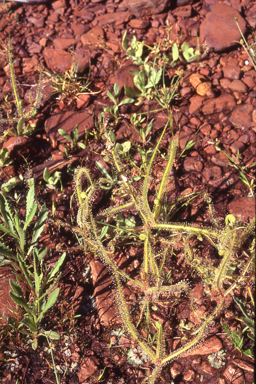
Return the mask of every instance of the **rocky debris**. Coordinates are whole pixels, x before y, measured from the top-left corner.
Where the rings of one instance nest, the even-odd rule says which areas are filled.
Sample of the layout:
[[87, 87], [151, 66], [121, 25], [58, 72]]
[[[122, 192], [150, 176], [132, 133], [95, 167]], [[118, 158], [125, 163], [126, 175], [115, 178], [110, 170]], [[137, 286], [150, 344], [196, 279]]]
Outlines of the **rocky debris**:
[[168, 2], [168, 0], [124, 0], [124, 5], [128, 8], [130, 12], [138, 18], [149, 15], [158, 14], [164, 11], [166, 6]]
[[241, 37], [240, 33], [234, 20], [236, 17], [243, 34], [245, 34], [246, 30], [246, 24], [245, 20], [241, 17], [238, 11], [231, 7], [223, 3], [219, 3], [214, 6], [211, 12], [208, 13], [203, 21], [200, 26], [200, 44], [206, 44], [209, 49], [214, 49], [215, 52], [221, 52], [228, 48], [235, 46]]
[[172, 378], [175, 379], [176, 377], [176, 376], [180, 375], [182, 371], [182, 367], [180, 363], [176, 362], [174, 362], [171, 367], [170, 370]]
[[239, 359], [235, 359], [234, 358], [233, 363], [242, 369], [246, 371], [251, 372], [253, 373], [254, 371], [254, 365], [249, 363], [246, 361]]
[[244, 129], [245, 128], [251, 128], [251, 127], [256, 125], [256, 124], [252, 119], [252, 115], [254, 108], [252, 105], [248, 104], [242, 104], [244, 105], [239, 105], [235, 107], [230, 116], [229, 121], [236, 127]]
[[246, 197], [235, 197], [228, 205], [228, 212], [233, 215], [240, 220], [244, 222], [248, 221], [248, 220], [252, 221], [255, 216], [255, 200], [254, 198]]
[[232, 109], [236, 106], [236, 102], [233, 96], [229, 94], [225, 94], [215, 98], [207, 100], [203, 103], [202, 109], [202, 113], [205, 115], [210, 115], [214, 113], [220, 113], [218, 112], [228, 111]]
[[244, 374], [242, 370], [238, 367], [231, 363], [226, 368], [223, 374], [226, 379], [227, 379], [229, 383], [236, 384], [240, 384], [244, 383]]
[[60, 129], [62, 129], [68, 133], [72, 138], [72, 133], [75, 126], [78, 125], [78, 133], [80, 138], [86, 133], [84, 132], [92, 129], [94, 125], [94, 121], [91, 115], [86, 112], [81, 112], [69, 111], [63, 113], [57, 114], [52, 116], [46, 120], [45, 125], [46, 132], [51, 142], [53, 148], [57, 148], [58, 142], [62, 143], [66, 143], [69, 141], [57, 131]]
[[85, 357], [84, 360], [80, 366], [78, 371], [77, 373], [78, 379], [80, 384], [84, 383], [94, 375], [94, 376], [98, 376], [97, 374], [98, 366], [99, 362], [95, 356], [88, 356], [90, 357]]
[[96, 299], [96, 304], [98, 311], [100, 322], [102, 326], [108, 326], [114, 323], [120, 323], [120, 320], [118, 316], [118, 311], [116, 307], [114, 296], [109, 288], [112, 284], [112, 279], [108, 272], [106, 268], [101, 262], [97, 261], [91, 261], [90, 266], [92, 271], [92, 275], [94, 290], [94, 295]]

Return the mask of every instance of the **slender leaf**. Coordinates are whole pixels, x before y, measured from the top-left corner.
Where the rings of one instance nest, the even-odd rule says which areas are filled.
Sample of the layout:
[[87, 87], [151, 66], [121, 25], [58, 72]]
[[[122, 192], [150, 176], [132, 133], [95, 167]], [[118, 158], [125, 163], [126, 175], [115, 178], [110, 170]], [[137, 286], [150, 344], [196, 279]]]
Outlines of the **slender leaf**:
[[38, 217], [36, 222], [35, 225], [32, 237], [32, 244], [33, 244], [37, 241], [41, 234], [44, 228], [48, 214], [48, 212], [47, 208], [45, 204], [43, 204], [38, 214]]
[[38, 329], [37, 330], [37, 326], [33, 319], [30, 317], [24, 317], [21, 321], [21, 323], [28, 327], [31, 332], [33, 333], [37, 333]]
[[43, 307], [41, 312], [38, 318], [38, 320], [39, 322], [42, 318], [45, 312], [54, 305], [58, 297], [59, 293], [59, 288], [56, 288], [50, 295], [47, 302], [46, 303]]
[[31, 314], [32, 316], [32, 313], [25, 300], [23, 297], [19, 297], [15, 295], [13, 291], [10, 291], [9, 294], [12, 300], [17, 304], [25, 309], [27, 313]]
[[66, 252], [64, 252], [60, 258], [55, 264], [51, 271], [50, 272], [47, 277], [47, 281], [49, 282], [56, 274], [57, 273], [58, 273], [62, 264], [63, 264], [66, 257]]
[[177, 61], [179, 57], [179, 50], [177, 44], [175, 44], [177, 43], [173, 44], [172, 49], [172, 57], [173, 61]]
[[51, 175], [50, 176], [50, 172], [48, 168], [46, 167], [43, 174], [43, 177], [46, 182], [48, 182], [49, 179]]
[[62, 129], [58, 129], [59, 134], [61, 135], [67, 140], [71, 142], [73, 142], [73, 141], [71, 137], [66, 131]]
[[0, 242], [0, 255], [2, 255], [6, 257], [9, 257], [13, 259], [16, 259], [16, 257], [9, 247], [4, 244], [5, 243]]
[[19, 283], [11, 279], [9, 281], [10, 286], [12, 289], [14, 294], [18, 296], [19, 297], [23, 297], [23, 293], [21, 287]]
[[32, 282], [30, 278], [29, 270], [28, 270], [27, 266], [22, 257], [20, 254], [17, 254], [17, 256], [19, 263], [20, 267], [22, 270], [25, 276], [27, 282], [33, 291], [34, 291], [34, 287]]

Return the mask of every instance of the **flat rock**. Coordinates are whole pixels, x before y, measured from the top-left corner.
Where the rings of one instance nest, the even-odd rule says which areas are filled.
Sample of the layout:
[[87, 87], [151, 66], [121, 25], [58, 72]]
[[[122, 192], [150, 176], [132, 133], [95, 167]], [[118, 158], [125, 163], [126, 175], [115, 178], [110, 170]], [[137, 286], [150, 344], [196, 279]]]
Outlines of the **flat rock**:
[[192, 157], [186, 157], [183, 165], [186, 172], [198, 172], [200, 173], [203, 169], [203, 163], [200, 161], [196, 160]]
[[111, 24], [115, 24], [117, 26], [124, 23], [128, 22], [131, 18], [132, 17], [130, 13], [131, 12], [117, 12], [115, 13], [109, 13], [96, 17], [94, 21], [96, 23], [97, 21], [98, 27], [103, 26]]
[[[49, 48], [46, 47], [43, 51], [43, 56], [46, 62], [48, 68], [54, 71], [63, 73], [67, 70], [69, 70], [72, 64], [72, 59], [70, 53], [67, 52], [61, 49], [57, 49]], [[90, 53], [83, 51], [79, 51], [81, 52], [75, 52], [75, 65], [79, 64], [78, 71], [82, 68], [83, 68], [89, 65], [90, 60], [94, 57], [96, 53]]]
[[246, 19], [249, 25], [253, 28], [255, 28], [256, 26], [256, 4], [254, 4], [249, 10], [246, 16]]
[[9, 265], [4, 266], [0, 267], [0, 325], [6, 323], [7, 316], [13, 316], [12, 310], [15, 314], [16, 310], [16, 305], [9, 295], [9, 292], [11, 289], [9, 282], [10, 278], [11, 279], [16, 281], [16, 279], [12, 269]]
[[94, 295], [96, 299], [96, 304], [98, 312], [101, 325], [108, 326], [114, 323], [121, 323], [117, 315], [119, 310], [117, 310], [114, 296], [111, 290], [112, 279], [107, 269], [100, 261], [96, 261], [92, 260], [90, 263], [92, 273], [92, 277], [94, 289]]
[[66, 138], [59, 134], [58, 129], [64, 129], [72, 138], [72, 132], [75, 126], [78, 125], [78, 129], [79, 139], [83, 136], [85, 132], [91, 129], [94, 125], [94, 121], [91, 115], [85, 112], [69, 111], [52, 116], [46, 120], [45, 125], [46, 132], [51, 141], [53, 148], [56, 148], [57, 142], [64, 143], [68, 142]]
[[236, 103], [235, 99], [232, 95], [228, 94], [224, 94], [216, 98], [210, 99], [205, 102], [202, 108], [202, 112], [204, 115], [208, 115], [221, 112], [226, 111], [233, 109], [236, 105]]
[[246, 24], [245, 20], [241, 17], [238, 11], [231, 7], [225, 4], [221, 3], [215, 5], [212, 10], [212, 11], [207, 14], [200, 27], [200, 44], [206, 44], [208, 48], [213, 49], [217, 52], [220, 52], [226, 49], [237, 45], [241, 37], [240, 33], [234, 19], [236, 17], [243, 34], [245, 34], [246, 30]]
[[211, 336], [213, 337], [208, 338], [205, 342], [201, 344], [197, 347], [192, 350], [187, 352], [185, 356], [185, 357], [189, 356], [198, 355], [208, 355], [217, 352], [221, 350], [223, 346], [221, 340], [217, 337], [215, 336]]
[[234, 215], [235, 216], [240, 220], [244, 221], [248, 221], [248, 218], [251, 222], [255, 216], [255, 200], [254, 198], [246, 197], [236, 197], [229, 203], [227, 207], [229, 213]]
[[145, 16], [157, 14], [163, 12], [168, 2], [168, 0], [126, 0], [125, 2], [124, 0], [124, 5], [128, 8], [130, 12], [138, 18]]
[[248, 104], [242, 104], [244, 105], [239, 105], [235, 107], [230, 116], [229, 121], [235, 126], [242, 129], [247, 128], [249, 128], [255, 125], [255, 124], [252, 119], [253, 107], [252, 105]]
[[81, 36], [81, 41], [83, 45], [91, 45], [96, 47], [101, 46], [104, 42], [104, 31], [100, 26], [96, 26], [98, 27], [93, 28], [89, 31]]
[[55, 48], [64, 50], [75, 45], [79, 40], [80, 39], [66, 38], [58, 38], [53, 40], [53, 45], [54, 43]]

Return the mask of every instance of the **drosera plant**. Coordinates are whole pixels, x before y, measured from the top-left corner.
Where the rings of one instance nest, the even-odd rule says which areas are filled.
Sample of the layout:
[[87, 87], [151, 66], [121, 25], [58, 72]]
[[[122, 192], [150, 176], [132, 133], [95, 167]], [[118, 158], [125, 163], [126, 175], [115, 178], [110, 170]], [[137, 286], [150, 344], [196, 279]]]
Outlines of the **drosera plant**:
[[[152, 365], [152, 371], [148, 380], [150, 384], [156, 382], [164, 366], [177, 358], [186, 356], [187, 352], [196, 347], [207, 336], [209, 327], [213, 325], [215, 318], [219, 316], [227, 305], [229, 296], [238, 287], [242, 286], [250, 279], [253, 268], [254, 252], [251, 248], [245, 252], [244, 244], [252, 232], [255, 224], [255, 220], [248, 225], [243, 226], [238, 223], [233, 215], [228, 215], [225, 220], [225, 224], [221, 225], [215, 220], [216, 227], [201, 227], [180, 222], [169, 222], [167, 217], [163, 217], [164, 196], [167, 190], [170, 172], [175, 159], [176, 147], [176, 141], [171, 141], [162, 177], [157, 187], [153, 206], [149, 199], [153, 165], [156, 160], [160, 144], [168, 125], [166, 125], [148, 163], [144, 180], [134, 187], [133, 182], [126, 173], [115, 145], [110, 150], [109, 157], [121, 184], [113, 186], [113, 193], [120, 194], [120, 203], [96, 214], [92, 209], [94, 198], [100, 186], [99, 180], [95, 181], [91, 178], [90, 171], [86, 168], [77, 169], [74, 179], [75, 188], [78, 204], [77, 222], [79, 227], [79, 231], [84, 233], [85, 247], [99, 257], [109, 270], [112, 275], [114, 283], [113, 291], [116, 299], [118, 312], [123, 326], [136, 343], [137, 347]], [[206, 281], [209, 286], [210, 291], [218, 293], [216, 304], [204, 317], [200, 318], [201, 323], [187, 330], [188, 336], [181, 347], [172, 351], [166, 350], [165, 335], [165, 329], [161, 323], [153, 320], [151, 314], [154, 306], [161, 302], [163, 297], [167, 302], [171, 296], [179, 298], [190, 290], [190, 281], [182, 280], [173, 285], [163, 283], [167, 280], [165, 274], [165, 265], [172, 251], [173, 244], [178, 240], [183, 242], [185, 260], [193, 272]], [[119, 267], [113, 258], [116, 248], [121, 242], [124, 247], [125, 241], [131, 240], [143, 250], [140, 270], [135, 277]], [[138, 293], [140, 310], [135, 316], [124, 294], [124, 288], [125, 282], [129, 282]], [[213, 247], [218, 255], [218, 262], [203, 258], [197, 248], [199, 243]], [[120, 214], [134, 216], [134, 226], [128, 227], [116, 223]], [[152, 324], [151, 337], [146, 339], [139, 330], [147, 324]], [[232, 263], [236, 264], [244, 258], [240, 265], [239, 273], [229, 273], [229, 268]], [[196, 305], [191, 298], [191, 309], [196, 312]], [[161, 244], [162, 249], [157, 252], [156, 244]], [[125, 239], [122, 231], [126, 232]], [[85, 179], [87, 183], [85, 188]]]
[[12, 89], [14, 102], [16, 107], [16, 113], [17, 117], [12, 117], [8, 115], [7, 118], [0, 118], [0, 125], [9, 124], [14, 126], [14, 128], [8, 129], [4, 134], [4, 136], [9, 135], [16, 136], [32, 135], [37, 127], [33, 123], [29, 123], [29, 120], [35, 116], [39, 107], [41, 99], [41, 89], [42, 71], [39, 74], [38, 86], [34, 103], [32, 103], [28, 111], [29, 112], [25, 112], [23, 105], [23, 101], [20, 99], [18, 89], [14, 68], [13, 63], [11, 52], [11, 40], [9, 37], [8, 48], [8, 57], [10, 77], [10, 81]]

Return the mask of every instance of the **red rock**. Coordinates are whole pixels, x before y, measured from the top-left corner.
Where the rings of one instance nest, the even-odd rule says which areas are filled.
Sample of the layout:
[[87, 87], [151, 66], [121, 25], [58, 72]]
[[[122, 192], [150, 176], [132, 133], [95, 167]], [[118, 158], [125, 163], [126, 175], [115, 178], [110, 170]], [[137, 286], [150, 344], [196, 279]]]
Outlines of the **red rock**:
[[216, 52], [220, 52], [228, 48], [235, 46], [239, 41], [241, 37], [240, 33], [234, 20], [235, 16], [238, 20], [238, 22], [243, 34], [245, 34], [246, 30], [246, 23], [244, 19], [240, 16], [239, 12], [225, 4], [221, 3], [217, 3], [213, 8], [212, 11], [207, 14], [200, 27], [200, 44], [206, 44], [209, 48], [213, 48]]
[[223, 347], [221, 340], [217, 337], [215, 336], [213, 336], [205, 340], [205, 342], [199, 345], [199, 346], [192, 350], [189, 350], [184, 357], [198, 355], [207, 355], [220, 351]]
[[96, 358], [93, 356], [89, 356], [91, 357], [86, 357], [80, 367], [78, 372], [77, 373], [78, 379], [81, 384], [86, 382], [93, 375], [97, 376], [96, 373], [98, 368], [97, 367], [98, 362]]
[[239, 128], [249, 128], [255, 125], [253, 121], [253, 115], [252, 117], [253, 110], [253, 106], [249, 104], [242, 104], [244, 105], [239, 105], [233, 110], [229, 119], [230, 122], [235, 126]]
[[63, 136], [59, 134], [58, 129], [64, 129], [72, 138], [72, 132], [75, 126], [78, 125], [78, 133], [80, 138], [85, 134], [85, 130], [89, 130], [93, 128], [94, 124], [94, 120], [93, 120], [92, 116], [85, 112], [80, 113], [73, 111], [69, 111], [63, 113], [57, 114], [52, 116], [46, 120], [45, 125], [46, 132], [52, 143], [53, 148], [56, 148], [57, 142], [64, 143], [69, 142]]
[[128, 86], [133, 89], [137, 92], [139, 92], [139, 91], [134, 85], [134, 84], [133, 80], [134, 76], [132, 73], [132, 71], [139, 71], [139, 67], [137, 65], [133, 64], [127, 64], [117, 70], [115, 77], [115, 80], [119, 87], [120, 92], [124, 86], [124, 85]]
[[70, 38], [68, 39], [62, 38], [58, 38], [53, 40], [53, 45], [54, 43], [55, 48], [64, 50], [75, 45], [76, 45], [79, 40], [80, 39], [74, 39]]
[[149, 20], [135, 19], [133, 19], [128, 23], [131, 28], [138, 29], [143, 29], [148, 27], [150, 23], [149, 24]]
[[251, 222], [255, 216], [255, 200], [254, 198], [244, 197], [236, 197], [229, 203], [227, 208], [229, 213], [232, 214], [238, 218], [239, 220], [246, 221], [249, 219]]
[[236, 102], [233, 96], [229, 94], [225, 94], [227, 95], [222, 95], [216, 98], [210, 99], [205, 102], [202, 108], [203, 115], [207, 115], [224, 111], [230, 110], [236, 106]]
[[195, 158], [190, 157], [186, 157], [183, 165], [186, 172], [202, 172], [203, 168], [203, 163], [200, 161], [193, 159]]
[[124, 1], [124, 5], [128, 8], [130, 12], [138, 18], [149, 15], [158, 14], [164, 11], [165, 8], [168, 2], [168, 0], [126, 0]]
[[5, 142], [3, 146], [3, 148], [7, 148], [8, 152], [10, 153], [14, 150], [16, 150], [24, 146], [29, 144], [27, 143], [31, 143], [31, 139], [26, 137], [20, 136], [16, 136], [18, 137], [12, 137]]
[[91, 98], [89, 94], [82, 94], [77, 97], [76, 104], [78, 109], [84, 108], [88, 106], [90, 102], [90, 98]]
[[241, 69], [238, 65], [236, 66], [226, 65], [228, 66], [224, 66], [223, 71], [223, 73], [224, 77], [230, 80], [238, 80], [240, 77], [241, 73]]
[[96, 47], [101, 46], [104, 42], [104, 33], [103, 29], [99, 26], [98, 26], [94, 28], [93, 28], [89, 31], [81, 36], [81, 41], [83, 45], [92, 45]]
[[223, 374], [228, 381], [233, 384], [242, 384], [246, 381], [243, 380], [245, 380], [243, 371], [238, 367], [231, 363], [231, 364], [228, 365]]
[[229, 86], [229, 89], [235, 92], [246, 93], [248, 91], [247, 87], [243, 81], [239, 80], [233, 80]]
[[100, 322], [103, 326], [108, 326], [114, 323], [120, 323], [120, 320], [118, 316], [118, 310], [116, 307], [115, 299], [111, 289], [112, 282], [112, 278], [109, 274], [107, 269], [101, 262], [92, 260], [90, 264], [92, 272], [92, 277], [94, 289], [94, 295], [96, 299], [96, 306], [98, 311]]

